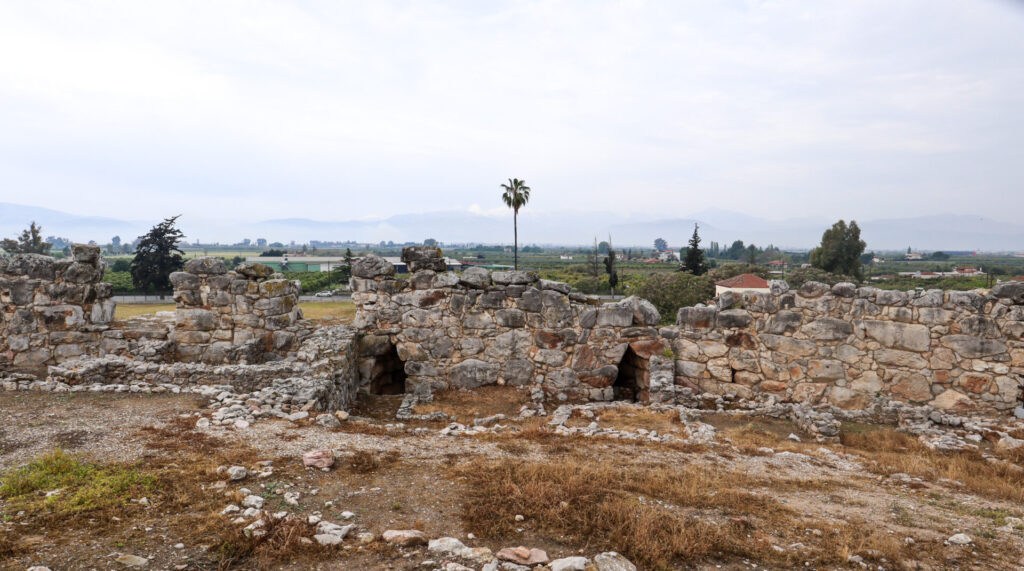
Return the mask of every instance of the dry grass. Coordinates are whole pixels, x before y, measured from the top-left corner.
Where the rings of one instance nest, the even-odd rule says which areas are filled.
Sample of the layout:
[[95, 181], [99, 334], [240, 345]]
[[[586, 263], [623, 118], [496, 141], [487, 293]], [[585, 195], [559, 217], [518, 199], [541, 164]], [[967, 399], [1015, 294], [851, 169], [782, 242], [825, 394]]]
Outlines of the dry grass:
[[[822, 565], [845, 564], [847, 556], [857, 554], [869, 560], [899, 561], [922, 555], [930, 547], [908, 547], [877, 528], [860, 521], [821, 522], [807, 518], [761, 491], [765, 485], [775, 490], [813, 490], [827, 483], [764, 480], [741, 472], [703, 466], [648, 466], [616, 465], [604, 459], [572, 456], [556, 463], [525, 462], [520, 459], [495, 461], [477, 460], [454, 467], [454, 472], [468, 484], [461, 507], [464, 526], [487, 538], [508, 540], [517, 537], [515, 515], [522, 514], [533, 532], [565, 538], [590, 550], [618, 550], [646, 570], [732, 557], [750, 558], [762, 563], [790, 566], [807, 562]], [[772, 545], [787, 545], [802, 543], [806, 548], [777, 551]], [[825, 530], [821, 536], [805, 534], [807, 527]]]
[[146, 304], [117, 304], [115, 311], [115, 320], [121, 320], [143, 316], [150, 316], [161, 311], [175, 311], [175, 304], [171, 303], [167, 304], [157, 303], [148, 303]]
[[492, 385], [481, 387], [471, 390], [454, 390], [435, 393], [432, 403], [418, 404], [413, 411], [418, 414], [427, 414], [438, 411], [446, 413], [461, 422], [471, 422], [475, 418], [487, 417], [497, 414], [503, 414], [510, 418], [518, 416], [520, 407], [529, 402], [529, 391], [507, 386]]
[[300, 304], [304, 318], [309, 319], [348, 322], [354, 318], [356, 310], [354, 303], [350, 302], [306, 302]]
[[[308, 319], [348, 322], [354, 317], [356, 309], [352, 302], [307, 302], [299, 304], [302, 309], [304, 317]], [[175, 311], [175, 304], [157, 304], [118, 304], [115, 311], [115, 320], [122, 320], [136, 317], [152, 315], [160, 311]]]
[[1019, 457], [1004, 456], [1003, 462], [989, 462], [977, 451], [941, 452], [930, 450], [914, 437], [888, 427], [882, 427], [876, 430], [841, 434], [841, 442], [845, 447], [874, 462], [870, 468], [873, 472], [884, 475], [904, 473], [931, 481], [945, 479], [962, 482], [967, 490], [985, 497], [1024, 502], [1024, 472]]
[[383, 467], [389, 467], [399, 462], [400, 456], [397, 452], [391, 451], [384, 453], [374, 453], [363, 450], [355, 452], [348, 457], [346, 464], [349, 471], [355, 473], [362, 474], [366, 474], [374, 472]]

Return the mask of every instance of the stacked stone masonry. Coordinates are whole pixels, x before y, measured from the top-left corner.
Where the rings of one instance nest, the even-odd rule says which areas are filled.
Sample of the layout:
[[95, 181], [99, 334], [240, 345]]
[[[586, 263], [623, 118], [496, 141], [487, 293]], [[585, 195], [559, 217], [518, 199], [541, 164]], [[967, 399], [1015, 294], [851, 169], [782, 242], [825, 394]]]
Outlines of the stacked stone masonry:
[[308, 331], [303, 331], [299, 324], [303, 314], [298, 304], [301, 289], [299, 282], [285, 279], [264, 264], [242, 264], [229, 272], [221, 258], [207, 257], [188, 260], [183, 272], [175, 272], [170, 275], [176, 306], [174, 330], [171, 336], [179, 361], [214, 364], [246, 362], [255, 363], [265, 358], [293, 354]]
[[792, 292], [784, 282], [772, 282], [772, 293], [723, 294], [715, 307], [680, 308], [671, 346], [676, 357], [676, 384], [714, 393], [745, 397], [760, 391], [800, 402], [827, 402], [847, 409], [866, 408], [878, 395], [960, 412], [980, 410], [1009, 411], [1020, 403], [1024, 373], [1024, 283], [1000, 284], [989, 293], [932, 290], [901, 292], [841, 283], [831, 287], [813, 281]]
[[[567, 284], [539, 279], [531, 271], [490, 272], [481, 268], [470, 268], [459, 274], [445, 271], [439, 249], [430, 247], [410, 247], [402, 252], [411, 274], [408, 280], [397, 279], [393, 267], [381, 258], [369, 257], [354, 264], [351, 286], [357, 310], [355, 324], [363, 333], [358, 342], [360, 380], [364, 390], [372, 392], [407, 392], [420, 395], [451, 388], [473, 388], [490, 384], [537, 385], [555, 399], [612, 400], [616, 398], [650, 400], [673, 384], [673, 361], [667, 354], [668, 345], [656, 329], [661, 317], [651, 303], [634, 298], [599, 307], [596, 299], [571, 292]], [[629, 377], [619, 375], [624, 360], [630, 364]]]
[[363, 333], [358, 342], [360, 384], [365, 391], [428, 394], [435, 390], [501, 384], [537, 386], [554, 399], [612, 400], [627, 399], [655, 402], [681, 402], [697, 391], [748, 397], [761, 393], [791, 402], [828, 403], [845, 408], [868, 408], [879, 396], [956, 411], [1007, 411], [1020, 404], [1024, 369], [1024, 283], [1001, 284], [988, 293], [928, 291], [900, 292], [843, 284], [832, 286], [811, 282], [792, 292], [784, 282], [772, 282], [772, 294], [723, 294], [714, 305], [679, 309], [676, 326], [658, 328], [660, 316], [650, 303], [634, 298], [601, 305], [596, 299], [571, 292], [567, 284], [542, 280], [529, 272], [492, 272], [472, 267], [460, 274], [445, 272], [437, 248], [413, 247], [402, 252], [412, 274], [405, 280], [396, 278], [393, 268], [382, 258], [369, 257], [354, 265], [351, 285], [357, 309], [355, 324]]
[[20, 254], [0, 258], [0, 369], [36, 370], [50, 364], [63, 362], [87, 354], [96, 354], [115, 312], [111, 285], [101, 282], [105, 267], [99, 247], [75, 244], [70, 257], [59, 260], [38, 254]]

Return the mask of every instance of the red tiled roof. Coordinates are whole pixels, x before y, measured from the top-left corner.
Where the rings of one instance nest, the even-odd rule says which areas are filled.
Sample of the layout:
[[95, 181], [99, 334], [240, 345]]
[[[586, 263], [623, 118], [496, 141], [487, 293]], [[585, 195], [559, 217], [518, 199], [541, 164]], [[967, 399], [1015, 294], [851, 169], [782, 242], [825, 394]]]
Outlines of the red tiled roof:
[[1012, 281], [1024, 281], [1024, 276], [1018, 276], [1010, 279], [1012, 279]]
[[743, 274], [718, 282], [714, 285], [724, 287], [733, 288], [752, 289], [757, 288], [761, 289], [768, 288], [767, 280], [752, 274]]

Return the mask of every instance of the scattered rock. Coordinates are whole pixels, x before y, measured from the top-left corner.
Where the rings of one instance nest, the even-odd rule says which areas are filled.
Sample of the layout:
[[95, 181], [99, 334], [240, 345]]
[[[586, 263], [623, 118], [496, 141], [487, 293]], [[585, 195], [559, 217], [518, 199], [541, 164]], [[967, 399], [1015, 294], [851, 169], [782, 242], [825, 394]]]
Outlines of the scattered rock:
[[587, 558], [579, 556], [572, 556], [551, 561], [548, 566], [551, 571], [585, 571], [589, 562]]
[[528, 548], [524, 546], [519, 546], [512, 548], [504, 548], [497, 552], [496, 557], [499, 559], [523, 565], [534, 565], [547, 563], [549, 559], [545, 551], [535, 548]]
[[383, 539], [388, 543], [405, 547], [427, 544], [427, 538], [424, 532], [417, 530], [387, 530], [382, 535]]
[[237, 481], [245, 479], [248, 475], [247, 469], [241, 466], [232, 466], [227, 469], [226, 473], [231, 481]]
[[146, 567], [150, 563], [148, 559], [138, 556], [129, 554], [125, 554], [118, 557], [115, 561], [129, 567], [139, 568]]
[[333, 466], [335, 462], [335, 460], [333, 452], [329, 450], [314, 450], [303, 454], [303, 463], [305, 467], [322, 468], [329, 468]]
[[949, 544], [961, 546], [971, 544], [973, 541], [971, 537], [966, 534], [962, 533], [957, 533], [949, 538], [947, 541]]
[[593, 559], [594, 566], [597, 571], [637, 571], [637, 567], [624, 557], [616, 552], [607, 552], [596, 555]]

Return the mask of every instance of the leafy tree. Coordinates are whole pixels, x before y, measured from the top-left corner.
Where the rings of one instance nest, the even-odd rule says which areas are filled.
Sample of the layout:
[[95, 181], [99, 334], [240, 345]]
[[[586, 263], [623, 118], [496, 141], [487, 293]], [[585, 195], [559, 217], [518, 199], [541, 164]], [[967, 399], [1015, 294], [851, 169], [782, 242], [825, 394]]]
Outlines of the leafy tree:
[[511, 178], [508, 185], [504, 184], [500, 185], [504, 191], [502, 197], [503, 202], [514, 211], [514, 269], [518, 269], [518, 241], [517, 218], [519, 210], [528, 203], [531, 191], [530, 187], [526, 186], [525, 181], [515, 178]]
[[679, 308], [705, 302], [713, 297], [715, 289], [714, 284], [707, 276], [697, 276], [682, 272], [655, 272], [642, 277], [638, 284], [630, 289], [631, 293], [648, 300], [657, 308], [662, 318], [662, 323], [670, 323], [674, 322]]
[[256, 243], [257, 247], [262, 248], [266, 247], [267, 245], [267, 240], [264, 238], [257, 238]]
[[872, 252], [868, 252], [861, 255], [860, 258], [862, 265], [866, 265], [871, 264], [876, 254], [873, 250]]
[[130, 272], [131, 266], [131, 261], [125, 258], [119, 258], [114, 260], [111, 267], [111, 272]]
[[756, 265], [757, 261], [758, 249], [754, 244], [750, 244], [747, 249], [747, 262], [752, 265]]
[[438, 244], [437, 240], [432, 238], [429, 238], [424, 240], [423, 244], [427, 246], [435, 246], [435, 248]]
[[932, 260], [945, 261], [949, 259], [950, 255], [941, 251], [933, 252], [930, 257]]
[[601, 241], [598, 245], [598, 252], [602, 254], [607, 254], [611, 247], [609, 241]]
[[42, 227], [32, 221], [28, 229], [24, 230], [18, 238], [14, 239], [3, 239], [0, 243], [0, 247], [10, 253], [30, 253], [46, 255], [49, 254], [52, 244], [43, 240], [41, 234]]
[[729, 249], [725, 253], [725, 255], [728, 259], [741, 260], [746, 251], [746, 248], [742, 240], [737, 240], [732, 243]]
[[667, 241], [662, 238], [656, 238], [654, 241], [654, 246], [655, 250], [659, 252], [667, 249], [668, 247]]
[[602, 242], [606, 247], [606, 252], [607, 254], [604, 260], [605, 269], [608, 276], [611, 295], [615, 296], [615, 288], [618, 283], [618, 275], [615, 267], [616, 255], [611, 243], [610, 237], [608, 242]]
[[183, 252], [178, 246], [185, 236], [174, 224], [180, 215], [167, 219], [152, 228], [148, 233], [141, 237], [130, 270], [134, 286], [140, 290], [154, 289], [159, 290], [170, 290], [169, 274], [183, 267]]
[[821, 269], [827, 272], [852, 276], [859, 280], [863, 279], [863, 272], [860, 257], [866, 247], [866, 243], [860, 239], [860, 229], [854, 220], [848, 226], [845, 221], [840, 220], [823, 233], [821, 245], [810, 252], [810, 262], [813, 267]]
[[346, 248], [344, 255], [344, 258], [346, 265], [351, 266], [352, 263], [354, 259], [354, 256], [350, 248]]
[[700, 243], [700, 238], [698, 232], [699, 226], [695, 223], [695, 228], [688, 245], [684, 253], [683, 269], [695, 275], [704, 275], [708, 270], [708, 266], [705, 260], [704, 251], [699, 247]]
[[279, 257], [284, 256], [287, 252], [283, 249], [270, 249], [261, 253], [259, 257]]

